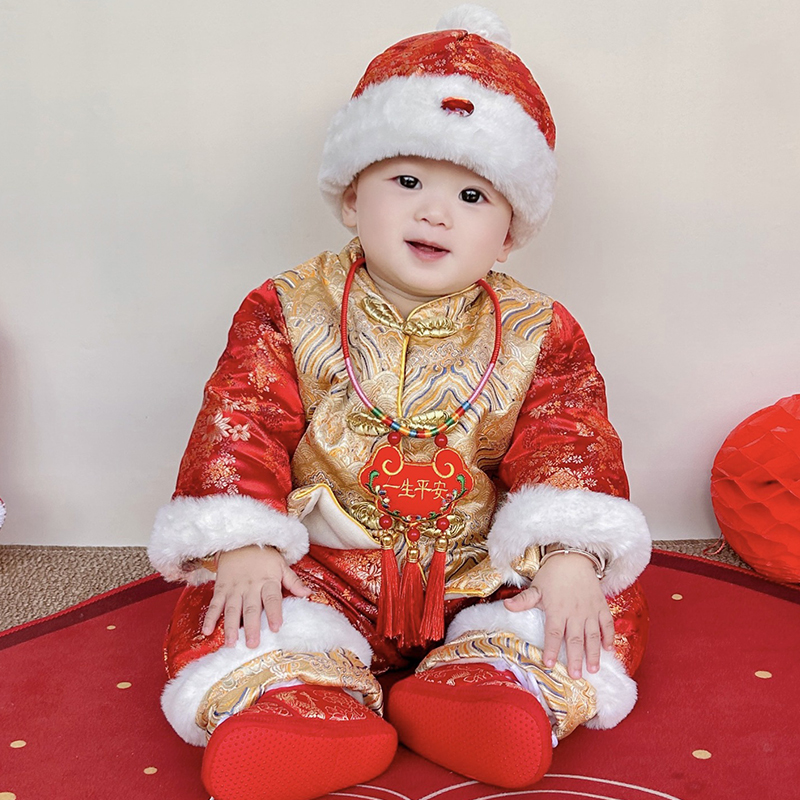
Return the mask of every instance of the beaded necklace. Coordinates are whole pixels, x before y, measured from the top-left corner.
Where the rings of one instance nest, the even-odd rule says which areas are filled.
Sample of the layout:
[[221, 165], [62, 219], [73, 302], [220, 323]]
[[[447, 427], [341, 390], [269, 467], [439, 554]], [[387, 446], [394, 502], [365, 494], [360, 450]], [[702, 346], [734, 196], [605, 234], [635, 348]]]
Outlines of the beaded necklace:
[[[378, 632], [389, 638], [397, 638], [400, 648], [411, 650], [442, 639], [444, 634], [444, 575], [450, 522], [448, 518], [457, 502], [473, 488], [473, 478], [458, 452], [448, 447], [446, 432], [456, 425], [482, 392], [491, 376], [498, 359], [502, 338], [502, 325], [500, 305], [496, 293], [483, 278], [476, 283], [488, 293], [493, 304], [495, 321], [495, 340], [491, 358], [473, 393], [438, 426], [410, 428], [389, 415], [371, 401], [359, 383], [353, 368], [348, 341], [348, 306], [355, 272], [366, 263], [363, 257], [353, 263], [345, 281], [341, 312], [341, 340], [346, 372], [356, 394], [370, 413], [388, 429], [388, 444], [378, 447], [359, 475], [359, 483], [372, 497], [380, 516], [382, 557], [381, 562], [382, 581], [379, 601]], [[406, 462], [399, 443], [405, 438], [433, 438], [438, 450], [430, 462]], [[424, 578], [419, 558], [419, 543], [422, 523], [435, 531], [434, 551], [427, 582], [427, 591], [423, 589]], [[407, 542], [406, 561], [401, 581], [394, 550], [395, 542], [401, 533]]]
[[495, 315], [495, 338], [493, 350], [489, 363], [476, 388], [467, 400], [462, 402], [453, 414], [449, 415], [445, 421], [436, 427], [409, 428], [402, 425], [375, 405], [367, 396], [358, 382], [353, 369], [348, 340], [348, 303], [354, 277], [358, 268], [366, 263], [363, 257], [356, 260], [351, 267], [344, 286], [341, 311], [341, 327], [342, 349], [347, 374], [356, 393], [369, 412], [387, 427], [405, 437], [430, 438], [444, 433], [455, 425], [472, 406], [485, 387], [497, 363], [502, 339], [502, 323], [499, 301], [495, 292], [483, 278], [476, 283], [486, 291], [493, 303]]

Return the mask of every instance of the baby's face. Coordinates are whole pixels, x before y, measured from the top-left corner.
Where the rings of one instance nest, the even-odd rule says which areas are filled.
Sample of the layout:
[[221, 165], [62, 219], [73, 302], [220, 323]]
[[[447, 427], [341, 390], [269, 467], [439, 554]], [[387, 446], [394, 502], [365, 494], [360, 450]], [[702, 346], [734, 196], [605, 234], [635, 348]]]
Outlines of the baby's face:
[[413, 157], [398, 157], [375, 163], [364, 170], [343, 195], [343, 221], [347, 226], [356, 228], [365, 253], [367, 269], [376, 285], [404, 316], [424, 302], [465, 289], [487, 274], [496, 262], [505, 262], [512, 245], [509, 230], [512, 214], [511, 206], [490, 182], [467, 169], [449, 162]]

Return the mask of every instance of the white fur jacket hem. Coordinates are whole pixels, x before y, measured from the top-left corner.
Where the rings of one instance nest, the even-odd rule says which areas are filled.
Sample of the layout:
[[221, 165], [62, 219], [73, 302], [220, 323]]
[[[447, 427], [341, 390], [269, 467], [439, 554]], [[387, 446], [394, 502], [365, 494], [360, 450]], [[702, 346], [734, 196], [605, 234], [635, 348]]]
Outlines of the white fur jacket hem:
[[492, 565], [502, 573], [505, 581], [514, 585], [523, 585], [524, 579], [511, 568], [511, 563], [531, 546], [539, 546], [560, 542], [567, 546], [588, 550], [605, 558], [609, 564], [601, 585], [606, 596], [615, 595], [632, 584], [648, 564], [651, 550], [651, 537], [643, 514], [636, 506], [624, 499], [605, 494], [578, 489], [562, 490], [544, 484], [524, 487], [510, 494], [496, 515], [487, 543]]
[[309, 545], [308, 532], [302, 523], [262, 502], [244, 495], [213, 495], [202, 497], [178, 496], [157, 512], [148, 551], [152, 565], [169, 581], [182, 580], [194, 585], [206, 582], [214, 577], [211, 572], [198, 565], [198, 561], [215, 553], [232, 550], [249, 545], [272, 546], [279, 550], [289, 564], [295, 563], [307, 553]]

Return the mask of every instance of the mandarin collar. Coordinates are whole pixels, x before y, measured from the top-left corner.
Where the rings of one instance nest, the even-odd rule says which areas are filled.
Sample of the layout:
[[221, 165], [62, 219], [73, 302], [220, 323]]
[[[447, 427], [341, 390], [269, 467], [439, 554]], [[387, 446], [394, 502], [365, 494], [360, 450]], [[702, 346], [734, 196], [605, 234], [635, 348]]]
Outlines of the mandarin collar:
[[[381, 294], [375, 285], [366, 268], [357, 270], [353, 283], [364, 296], [359, 302], [367, 315], [375, 321], [411, 335], [441, 337], [451, 335], [461, 329], [468, 321], [465, 317], [465, 312], [475, 309], [480, 305], [479, 298], [484, 293], [482, 288], [475, 283], [457, 292], [423, 303], [411, 312], [405, 321], [396, 307]], [[363, 257], [363, 250], [357, 236], [339, 253], [339, 258], [345, 270], [345, 275], [355, 260]]]

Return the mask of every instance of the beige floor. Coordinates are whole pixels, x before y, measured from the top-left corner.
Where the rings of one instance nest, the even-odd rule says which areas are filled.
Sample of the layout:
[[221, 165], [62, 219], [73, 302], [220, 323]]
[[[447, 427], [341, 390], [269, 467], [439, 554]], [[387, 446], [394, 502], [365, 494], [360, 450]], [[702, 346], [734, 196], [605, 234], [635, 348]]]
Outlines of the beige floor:
[[[16, 545], [0, 546], [0, 631], [56, 612], [101, 593], [153, 573], [143, 547], [47, 547]], [[704, 555], [704, 551], [717, 549], [710, 540], [680, 540], [654, 543], [655, 547], [696, 555]], [[705, 554], [708, 558], [742, 566], [746, 566], [726, 545], [719, 554]]]

